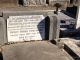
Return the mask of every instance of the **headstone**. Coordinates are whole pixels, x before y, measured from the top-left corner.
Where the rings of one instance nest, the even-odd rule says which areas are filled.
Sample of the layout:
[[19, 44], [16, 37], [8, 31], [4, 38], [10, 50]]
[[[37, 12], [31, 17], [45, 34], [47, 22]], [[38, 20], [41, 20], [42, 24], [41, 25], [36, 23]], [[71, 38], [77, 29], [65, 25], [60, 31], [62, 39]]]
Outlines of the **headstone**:
[[80, 29], [80, 7], [79, 5], [77, 12], [77, 18], [76, 29]]
[[[42, 12], [28, 12], [30, 11], [26, 12], [23, 12], [19, 11], [21, 12], [13, 11], [9, 12], [11, 11], [6, 11], [4, 12], [3, 13], [3, 17], [1, 17], [0, 22], [1, 22], [0, 29], [1, 27], [0, 32], [0, 37], [1, 35], [0, 40], [0, 45], [7, 43], [6, 44], [9, 42], [20, 42], [21, 40], [21, 42], [25, 41], [38, 40], [50, 40], [59, 39], [59, 31], [60, 27], [58, 26], [60, 26], [58, 21], [61, 21], [56, 19], [58, 18], [53, 14], [45, 12], [40, 13]], [[33, 30], [33, 31], [30, 30], [34, 29]], [[34, 24], [29, 24], [32, 23]], [[32, 27], [35, 26], [37, 27]], [[31, 17], [33, 18], [30, 18]], [[3, 36], [5, 37], [2, 37]], [[32, 37], [34, 38], [31, 38]]]
[[44, 18], [46, 18], [42, 15], [27, 15], [25, 16], [9, 16], [9, 18], [7, 20], [7, 30], [8, 42], [12, 42], [23, 41], [38, 40], [42, 40], [45, 39], [45, 22]]
[[46, 4], [46, 0], [23, 0], [24, 7], [25, 6], [30, 6], [41, 5], [45, 5]]

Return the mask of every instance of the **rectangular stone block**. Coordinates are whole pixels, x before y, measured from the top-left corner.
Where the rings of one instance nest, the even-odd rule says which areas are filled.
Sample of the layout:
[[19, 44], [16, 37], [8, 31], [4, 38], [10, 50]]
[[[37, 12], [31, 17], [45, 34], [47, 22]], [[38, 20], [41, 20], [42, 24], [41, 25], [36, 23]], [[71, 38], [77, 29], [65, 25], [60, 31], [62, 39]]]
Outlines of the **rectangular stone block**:
[[6, 29], [6, 22], [1, 16], [0, 19], [0, 45], [5, 45], [3, 44], [7, 42]]
[[37, 11], [3, 11], [3, 18], [6, 19], [10, 16], [15, 16], [28, 15], [42, 15], [42, 14], [46, 16], [47, 16], [47, 11], [45, 11], [39, 10], [41, 11], [35, 10]]
[[[56, 16], [55, 17], [53, 13], [53, 15], [48, 15], [48, 13], [46, 12], [43, 13], [42, 11], [42, 13], [38, 12], [28, 12], [30, 11], [26, 12], [18, 12], [20, 11], [16, 12], [18, 11], [12, 11], [14, 12], [7, 11], [9, 12], [3, 12], [3, 21], [1, 18], [2, 23], [1, 21], [2, 25], [0, 27], [1, 28], [0, 33], [1, 31], [1, 37], [0, 38], [2, 42], [0, 44], [4, 43], [13, 42], [20, 42], [20, 40], [22, 40], [23, 39], [23, 41], [27, 41], [28, 39], [24, 39], [24, 38], [25, 37], [26, 37], [29, 38], [30, 41], [31, 39], [29, 36], [29, 35], [28, 35], [25, 36], [25, 34], [26, 33], [27, 34], [28, 34], [26, 31], [28, 30], [32, 30], [32, 29], [32, 27], [29, 28], [31, 28], [31, 29], [27, 29], [27, 26], [30, 25], [28, 26], [32, 26], [28, 23], [36, 22], [35, 23], [33, 26], [35, 26], [38, 28], [33, 29], [34, 30], [39, 33], [36, 33], [41, 35], [39, 36], [40, 35], [36, 35], [37, 38], [37, 36], [42, 38], [39, 39], [38, 37], [38, 39], [34, 38], [32, 40], [52, 40], [60, 38], [59, 37], [59, 24], [58, 26], [59, 23]], [[33, 16], [33, 17], [37, 17], [33, 19], [31, 19], [32, 21], [31, 22], [27, 21], [29, 18]], [[16, 35], [17, 36], [19, 37], [21, 34], [21, 37], [23, 37], [22, 39], [21, 38], [19, 39], [14, 39]], [[44, 16], [44, 19], [43, 20], [39, 20], [38, 16], [39, 17], [40, 16]], [[41, 22], [38, 23], [37, 21], [33, 21], [36, 20], [36, 19]], [[44, 33], [43, 31], [44, 34], [43, 35], [41, 30], [43, 29]], [[18, 33], [15, 33], [15, 31], [19, 32], [19, 35]], [[4, 37], [2, 37], [2, 32], [3, 34]], [[20, 28], [15, 28], [15, 27], [19, 27]], [[29, 33], [30, 34], [31, 33], [33, 32], [30, 32]], [[19, 21], [24, 21], [22, 22], [21, 22]], [[26, 32], [24, 33], [21, 33], [23, 32]], [[24, 18], [27, 17], [26, 19]], [[35, 31], [34, 34], [35, 36]], [[12, 40], [14, 41], [9, 41]], [[27, 22], [23, 22], [25, 21]], [[28, 24], [28, 25], [25, 25], [27, 24]], [[32, 36], [31, 34], [30, 36]], [[12, 35], [13, 37], [11, 37]], [[18, 18], [15, 18], [16, 17]], [[35, 25], [36, 24], [38, 25]], [[43, 27], [44, 26], [46, 27]], [[36, 30], [37, 29], [39, 30]], [[20, 31], [23, 31], [21, 32]], [[13, 35], [14, 33], [14, 36]]]
[[23, 0], [23, 5], [26, 6], [33, 6], [44, 5], [46, 4], [46, 0]]
[[50, 16], [52, 15], [49, 16], [50, 20], [50, 25], [49, 36], [49, 40], [54, 40], [54, 39], [58, 40], [59, 38], [60, 25], [60, 20], [58, 20], [56, 16]]
[[0, 6], [5, 6], [3, 7], [10, 6], [10, 7], [16, 5], [17, 6], [18, 4], [18, 0], [0, 0]]
[[63, 8], [62, 9], [67, 7], [69, 4], [70, 0], [49, 0], [49, 4], [50, 6], [54, 6], [55, 8], [55, 4], [58, 3], [62, 6], [59, 8]]
[[42, 15], [25, 15], [23, 16], [9, 16], [9, 18], [7, 20], [7, 32], [8, 42], [12, 42], [12, 41], [16, 42], [23, 41], [38, 40], [44, 40], [45, 38], [45, 19], [44, 21], [45, 17]]

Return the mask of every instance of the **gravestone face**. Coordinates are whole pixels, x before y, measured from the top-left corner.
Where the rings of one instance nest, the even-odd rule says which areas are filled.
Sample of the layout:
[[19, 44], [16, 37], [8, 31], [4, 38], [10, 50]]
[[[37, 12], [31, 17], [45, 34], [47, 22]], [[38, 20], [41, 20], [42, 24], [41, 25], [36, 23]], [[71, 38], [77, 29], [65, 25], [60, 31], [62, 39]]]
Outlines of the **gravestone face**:
[[23, 0], [24, 4], [24, 6], [30, 6], [41, 5], [45, 5], [46, 4], [46, 0]]
[[45, 19], [44, 21], [45, 17], [42, 15], [28, 15], [24, 16], [9, 16], [9, 18], [7, 20], [7, 30], [8, 42], [12, 42], [15, 41], [13, 42], [17, 41], [15, 42], [20, 41], [24, 41], [37, 40], [44, 40], [45, 38]]

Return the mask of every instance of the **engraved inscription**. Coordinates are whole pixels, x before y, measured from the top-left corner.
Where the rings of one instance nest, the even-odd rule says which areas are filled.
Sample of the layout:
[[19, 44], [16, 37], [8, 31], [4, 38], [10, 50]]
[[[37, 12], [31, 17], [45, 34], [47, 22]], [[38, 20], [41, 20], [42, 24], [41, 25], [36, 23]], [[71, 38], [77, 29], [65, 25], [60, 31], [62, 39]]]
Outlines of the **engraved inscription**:
[[25, 16], [9, 16], [9, 18], [7, 20], [7, 30], [8, 42], [12, 42], [23, 41], [38, 40], [42, 40], [45, 39], [45, 23], [44, 16], [42, 15], [29, 15]]

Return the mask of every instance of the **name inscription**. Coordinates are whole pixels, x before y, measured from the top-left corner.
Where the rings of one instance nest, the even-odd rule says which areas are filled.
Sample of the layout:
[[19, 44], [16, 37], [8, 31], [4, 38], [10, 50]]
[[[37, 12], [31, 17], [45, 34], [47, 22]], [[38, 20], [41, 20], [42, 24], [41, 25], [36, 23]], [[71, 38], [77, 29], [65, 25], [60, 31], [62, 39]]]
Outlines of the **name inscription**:
[[7, 30], [8, 42], [13, 42], [24, 41], [37, 40], [41, 40], [45, 39], [45, 22], [44, 18], [46, 18], [42, 15], [27, 15], [25, 16], [9, 16], [9, 18], [7, 20]]

